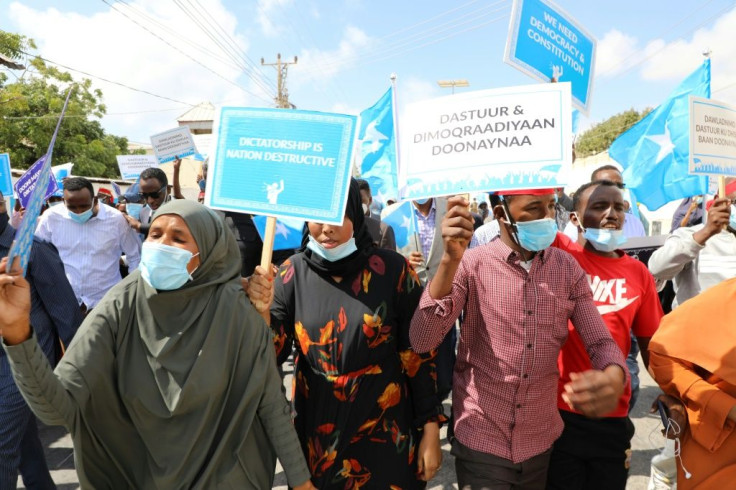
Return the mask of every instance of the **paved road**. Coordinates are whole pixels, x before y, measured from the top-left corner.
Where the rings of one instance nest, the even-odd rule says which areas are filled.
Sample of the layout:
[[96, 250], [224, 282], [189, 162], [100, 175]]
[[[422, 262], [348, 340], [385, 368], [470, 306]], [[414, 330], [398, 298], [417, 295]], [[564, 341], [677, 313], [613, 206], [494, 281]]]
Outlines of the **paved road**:
[[[632, 466], [626, 490], [646, 490], [649, 472], [649, 462], [663, 444], [663, 438], [659, 432], [659, 417], [647, 413], [648, 408], [660, 390], [642, 367], [641, 391], [632, 418], [636, 428], [636, 433], [632, 442], [633, 447]], [[40, 432], [54, 480], [60, 490], [70, 490], [79, 488], [78, 481], [73, 463], [71, 438], [61, 427], [42, 427]], [[446, 429], [442, 429], [444, 461], [441, 470], [427, 487], [431, 490], [457, 489], [453, 459], [449, 452], [450, 447], [445, 437]], [[278, 466], [274, 489], [287, 490], [284, 472]], [[288, 375], [284, 382], [288, 388], [292, 384]], [[446, 413], [449, 413], [449, 402], [446, 406]]]

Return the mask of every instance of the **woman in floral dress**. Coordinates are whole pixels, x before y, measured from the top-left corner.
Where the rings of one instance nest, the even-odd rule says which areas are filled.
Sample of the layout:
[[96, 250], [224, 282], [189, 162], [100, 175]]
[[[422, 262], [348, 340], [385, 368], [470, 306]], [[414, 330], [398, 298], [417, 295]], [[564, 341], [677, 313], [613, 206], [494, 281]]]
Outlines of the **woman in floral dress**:
[[269, 284], [261, 268], [248, 287], [249, 296], [275, 332], [276, 350], [281, 364], [296, 345], [293, 399], [296, 414], [295, 425], [316, 486], [321, 489], [422, 489], [437, 470], [441, 461], [439, 426], [445, 419], [436, 395], [436, 378], [433, 353], [420, 355], [411, 350], [408, 337], [409, 324], [423, 290], [414, 271], [404, 258], [396, 252], [375, 248], [365, 226], [358, 184], [352, 179], [345, 219], [340, 227], [309, 222], [305, 229], [302, 250], [282, 265], [274, 279], [273, 300], [268, 310]]

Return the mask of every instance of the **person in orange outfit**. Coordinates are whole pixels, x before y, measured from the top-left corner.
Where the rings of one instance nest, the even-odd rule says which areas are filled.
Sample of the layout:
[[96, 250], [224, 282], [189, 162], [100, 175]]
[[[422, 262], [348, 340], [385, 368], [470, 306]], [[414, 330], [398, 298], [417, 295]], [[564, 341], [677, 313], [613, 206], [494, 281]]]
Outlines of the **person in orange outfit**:
[[[694, 488], [701, 490], [734, 488], [736, 484], [736, 357], [736, 279], [730, 279], [689, 300], [665, 317], [649, 344], [650, 359], [649, 366], [651, 374], [665, 392], [682, 400], [688, 414], [688, 423], [681, 437], [681, 463], [678, 467], [678, 489], [683, 490]], [[683, 466], [692, 476], [687, 480]]]

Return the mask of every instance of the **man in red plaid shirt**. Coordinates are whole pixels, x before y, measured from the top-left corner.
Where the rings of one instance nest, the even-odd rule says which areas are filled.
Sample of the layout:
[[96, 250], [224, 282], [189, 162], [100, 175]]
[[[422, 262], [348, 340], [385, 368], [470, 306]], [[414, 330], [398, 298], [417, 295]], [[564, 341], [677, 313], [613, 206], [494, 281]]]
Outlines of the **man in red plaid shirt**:
[[501, 235], [487, 244], [465, 252], [473, 233], [473, 222], [466, 199], [451, 197], [442, 226], [444, 254], [434, 279], [427, 285], [411, 324], [410, 335], [413, 348], [420, 353], [436, 348], [463, 310], [464, 314], [453, 382], [454, 439], [452, 452], [455, 456], [458, 482], [461, 489], [544, 489], [552, 445], [562, 432], [563, 424], [557, 409], [558, 355], [567, 338], [569, 320], [573, 321], [591, 359], [593, 369], [580, 373], [572, 373], [563, 397], [570, 407], [587, 416], [600, 417], [614, 410], [627, 381], [624, 357], [608, 331], [597, 309], [585, 274], [573, 257], [563, 251], [549, 247], [556, 237], [554, 189], [502, 192], [502, 203], [494, 208], [494, 216], [499, 220]]

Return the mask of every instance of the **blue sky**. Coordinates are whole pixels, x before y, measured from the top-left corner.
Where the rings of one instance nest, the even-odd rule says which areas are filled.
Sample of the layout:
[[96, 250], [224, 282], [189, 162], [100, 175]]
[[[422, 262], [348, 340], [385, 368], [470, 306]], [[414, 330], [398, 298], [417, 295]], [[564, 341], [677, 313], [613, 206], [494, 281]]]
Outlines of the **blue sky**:
[[[300, 62], [289, 70], [290, 101], [302, 109], [356, 113], [374, 103], [388, 87], [390, 73], [397, 73], [400, 107], [407, 102], [448, 94], [435, 83], [440, 79], [465, 78], [471, 83], [469, 90], [538, 83], [503, 62], [512, 0], [443, 1], [359, 0], [65, 0], [0, 1], [0, 28], [35, 38], [40, 56], [73, 68], [160, 96], [156, 97], [93, 78], [94, 85], [103, 91], [108, 112], [102, 123], [109, 132], [147, 143], [148, 136], [176, 125], [175, 119], [192, 105], [206, 100], [218, 105], [267, 106], [273, 94], [275, 69], [258, 66], [261, 56], [272, 62], [279, 51], [286, 60], [297, 54]], [[658, 104], [677, 83], [702, 62], [702, 50], [713, 49], [713, 98], [736, 104], [736, 7], [732, 0], [663, 0], [600, 2], [577, 0], [558, 0], [558, 4], [598, 39], [598, 60], [590, 118], [583, 119], [581, 129], [631, 107], [639, 109]], [[234, 61], [191, 20], [187, 11], [211, 28], [217, 25], [248, 59]], [[162, 40], [139, 27], [121, 12], [155, 32]]]

